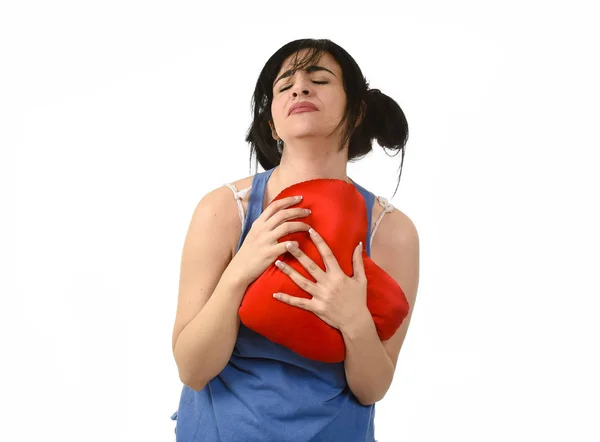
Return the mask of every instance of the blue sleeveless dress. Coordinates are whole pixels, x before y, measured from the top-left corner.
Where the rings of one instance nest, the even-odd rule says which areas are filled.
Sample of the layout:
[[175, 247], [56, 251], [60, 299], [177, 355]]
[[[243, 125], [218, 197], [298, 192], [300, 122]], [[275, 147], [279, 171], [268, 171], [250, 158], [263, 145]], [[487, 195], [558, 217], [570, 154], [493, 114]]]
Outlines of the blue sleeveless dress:
[[[246, 327], [241, 323], [234, 350], [226, 367], [200, 391], [195, 391], [183, 384], [178, 409], [170, 418], [176, 422], [175, 433], [177, 442], [289, 442], [359, 442], [374, 442], [374, 420], [375, 404], [367, 406], [360, 404], [347, 385], [343, 363], [326, 363], [308, 359], [268, 339]], [[246, 216], [237, 248], [239, 250], [252, 224], [262, 212], [266, 184], [274, 168], [254, 175]], [[371, 213], [375, 198], [373, 194], [354, 182], [357, 189], [364, 197], [368, 215], [368, 233], [371, 229]], [[370, 257], [370, 241], [365, 237], [366, 252]]]

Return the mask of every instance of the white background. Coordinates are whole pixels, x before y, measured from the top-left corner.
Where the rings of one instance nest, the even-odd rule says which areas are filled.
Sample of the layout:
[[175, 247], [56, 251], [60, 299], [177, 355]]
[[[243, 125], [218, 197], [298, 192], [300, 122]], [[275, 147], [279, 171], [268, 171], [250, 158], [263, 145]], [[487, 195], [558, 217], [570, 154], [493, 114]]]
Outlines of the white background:
[[[376, 436], [379, 441], [600, 441], [598, 283], [599, 258], [598, 171], [599, 70], [597, 17], [588, 2], [482, 1], [365, 3], [274, 2], [208, 5], [197, 2], [115, 1], [93, 2], [32, 2], [12, 0], [0, 6], [1, 170], [3, 190], [2, 270], [0, 334], [3, 346], [0, 441], [171, 441], [181, 385], [171, 350], [181, 250], [193, 209], [204, 194], [225, 183], [253, 174], [244, 137], [250, 123], [250, 100], [258, 74], [269, 57], [285, 43], [300, 38], [330, 38], [354, 56], [371, 85], [395, 99], [407, 115], [410, 133], [400, 187], [391, 202], [413, 220], [421, 238], [421, 274], [416, 306], [391, 390], [377, 406]], [[390, 198], [394, 191], [401, 157], [388, 158], [377, 144], [369, 157], [348, 167], [350, 177], [376, 194]]]

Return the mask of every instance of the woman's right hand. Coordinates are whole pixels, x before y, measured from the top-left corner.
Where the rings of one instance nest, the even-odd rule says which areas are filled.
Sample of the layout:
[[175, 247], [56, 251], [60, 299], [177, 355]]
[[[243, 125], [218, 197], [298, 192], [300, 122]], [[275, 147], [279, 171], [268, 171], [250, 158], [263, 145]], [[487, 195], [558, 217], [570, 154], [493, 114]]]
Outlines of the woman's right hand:
[[249, 284], [259, 277], [269, 266], [273, 264], [277, 257], [287, 252], [287, 244], [291, 242], [298, 246], [298, 241], [288, 241], [278, 242], [279, 238], [293, 232], [308, 231], [311, 226], [301, 221], [288, 221], [296, 218], [308, 216], [311, 211], [299, 207], [289, 208], [289, 207], [302, 201], [295, 196], [284, 198], [271, 202], [253, 223], [239, 250], [232, 260], [236, 266], [237, 275]]

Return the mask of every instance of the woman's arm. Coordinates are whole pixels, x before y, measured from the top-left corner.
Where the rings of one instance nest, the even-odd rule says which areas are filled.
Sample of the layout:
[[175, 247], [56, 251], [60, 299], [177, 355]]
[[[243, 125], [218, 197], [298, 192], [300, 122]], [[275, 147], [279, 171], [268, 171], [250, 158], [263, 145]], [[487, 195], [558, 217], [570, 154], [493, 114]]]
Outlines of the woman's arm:
[[349, 329], [341, 330], [346, 347], [345, 366], [345, 372], [348, 385], [350, 389], [362, 405], [369, 405], [378, 401], [383, 398], [391, 384], [394, 372], [394, 365], [386, 352], [378, 335], [371, 315], [368, 308], [364, 315], [357, 319]]
[[400, 327], [392, 337], [384, 342], [380, 341], [372, 317], [368, 311], [345, 330], [341, 330], [346, 347], [345, 371], [348, 384], [352, 392], [363, 405], [369, 405], [382, 399], [390, 387], [401, 347], [406, 336], [416, 297], [419, 277], [419, 240], [417, 231], [413, 223], [405, 214], [396, 209], [385, 217], [378, 230], [377, 243], [372, 244], [372, 259], [384, 270], [395, 279], [402, 288], [410, 306], [409, 312]]
[[224, 186], [209, 193], [200, 201], [195, 210], [186, 237], [182, 254], [177, 313], [173, 333], [172, 346], [181, 381], [192, 389], [199, 391], [212, 379], [224, 369], [233, 351], [240, 324], [238, 309], [249, 283], [240, 279], [233, 263], [231, 246], [239, 237], [241, 229], [235, 204], [232, 204], [231, 191]]

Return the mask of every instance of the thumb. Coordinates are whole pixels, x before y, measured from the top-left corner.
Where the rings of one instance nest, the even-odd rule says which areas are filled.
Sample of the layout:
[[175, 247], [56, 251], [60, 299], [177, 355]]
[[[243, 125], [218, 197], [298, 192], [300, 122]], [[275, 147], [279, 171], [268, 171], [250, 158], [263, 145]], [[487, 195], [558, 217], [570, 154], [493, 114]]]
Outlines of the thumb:
[[359, 280], [365, 278], [364, 263], [362, 254], [363, 250], [363, 245], [362, 240], [355, 249], [353, 259], [353, 278]]

